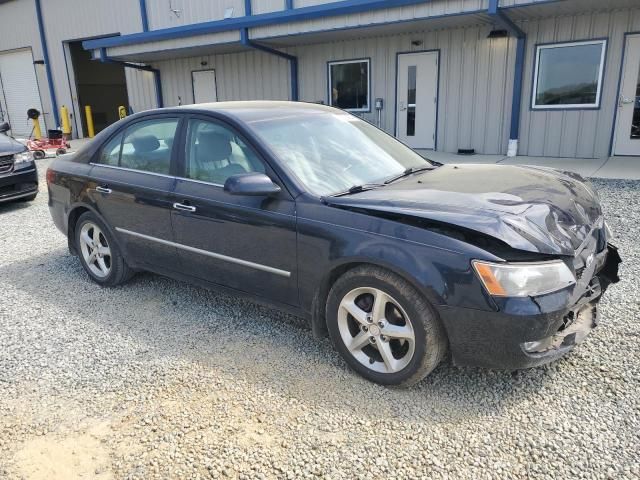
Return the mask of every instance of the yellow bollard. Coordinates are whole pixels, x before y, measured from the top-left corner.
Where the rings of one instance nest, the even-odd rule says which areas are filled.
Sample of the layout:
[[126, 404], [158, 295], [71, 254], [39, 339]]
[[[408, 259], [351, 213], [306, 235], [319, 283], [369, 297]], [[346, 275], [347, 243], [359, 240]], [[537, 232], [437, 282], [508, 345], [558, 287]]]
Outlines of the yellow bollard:
[[86, 104], [85, 109], [86, 121], [88, 137], [92, 139], [95, 135], [94, 123], [93, 120], [91, 106]]
[[42, 137], [41, 127], [40, 126], [39, 121], [36, 117], [32, 121], [34, 126], [33, 129], [33, 135], [36, 140], [40, 140]]
[[119, 105], [118, 110], [119, 119], [124, 119], [127, 115], [127, 110], [125, 106], [120, 106]]
[[66, 106], [62, 105], [60, 109], [62, 126], [61, 124], [63, 134], [66, 135], [70, 135], [71, 133], [71, 127], [69, 113], [68, 109]]

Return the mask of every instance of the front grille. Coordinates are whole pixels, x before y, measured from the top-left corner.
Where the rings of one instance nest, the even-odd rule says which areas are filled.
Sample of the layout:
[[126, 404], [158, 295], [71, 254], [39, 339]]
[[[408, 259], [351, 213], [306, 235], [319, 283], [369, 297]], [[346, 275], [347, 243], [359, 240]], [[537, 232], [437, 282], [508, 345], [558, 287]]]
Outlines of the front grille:
[[10, 172], [13, 168], [14, 161], [13, 156], [14, 155], [6, 155], [4, 156], [0, 156], [0, 174], [2, 174]]

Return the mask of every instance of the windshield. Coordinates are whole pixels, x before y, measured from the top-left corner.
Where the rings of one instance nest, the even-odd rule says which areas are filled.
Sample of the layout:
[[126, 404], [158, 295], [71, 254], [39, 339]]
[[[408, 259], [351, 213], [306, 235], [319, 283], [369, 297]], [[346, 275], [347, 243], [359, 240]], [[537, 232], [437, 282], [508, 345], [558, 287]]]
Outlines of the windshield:
[[324, 196], [343, 192], [355, 186], [378, 183], [401, 174], [410, 168], [427, 167], [431, 165], [428, 161], [392, 137], [363, 120], [346, 113], [326, 111], [293, 115], [283, 118], [272, 118], [250, 121], [250, 126], [272, 150], [287, 169], [297, 177], [312, 194]]

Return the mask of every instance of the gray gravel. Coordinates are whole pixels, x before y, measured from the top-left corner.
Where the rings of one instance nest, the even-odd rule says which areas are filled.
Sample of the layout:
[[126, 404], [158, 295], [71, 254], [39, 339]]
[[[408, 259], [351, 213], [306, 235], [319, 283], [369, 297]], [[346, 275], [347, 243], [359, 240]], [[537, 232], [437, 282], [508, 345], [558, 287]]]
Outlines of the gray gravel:
[[[388, 389], [369, 383], [350, 372], [325, 339], [318, 342], [300, 320], [246, 301], [148, 274], [140, 275], [124, 287], [104, 290], [89, 281], [49, 218], [45, 187], [35, 203], [0, 205], [0, 477], [15, 478], [291, 478], [523, 478], [640, 478], [640, 342], [639, 287], [640, 182], [596, 181], [623, 257], [622, 283], [611, 289], [602, 306], [602, 324], [570, 357], [546, 367], [514, 373], [457, 368], [445, 362], [424, 381], [411, 390]], [[49, 160], [39, 163], [42, 177]]]

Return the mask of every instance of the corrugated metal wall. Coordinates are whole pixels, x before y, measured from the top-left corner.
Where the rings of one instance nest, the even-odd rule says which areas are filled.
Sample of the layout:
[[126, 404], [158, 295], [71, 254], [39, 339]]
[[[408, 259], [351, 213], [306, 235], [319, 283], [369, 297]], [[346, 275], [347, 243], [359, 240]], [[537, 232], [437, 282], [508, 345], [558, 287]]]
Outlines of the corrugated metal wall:
[[[514, 42], [507, 39], [486, 39], [490, 27], [479, 26], [466, 28], [409, 34], [298, 47], [290, 51], [298, 55], [300, 66], [300, 91], [302, 100], [328, 102], [327, 75], [327, 62], [344, 59], [371, 58], [372, 100], [379, 97], [384, 99], [385, 105], [380, 126], [390, 133], [394, 133], [395, 119], [396, 60], [398, 52], [429, 50], [440, 50], [440, 84], [438, 118], [438, 150], [455, 151], [459, 148], [473, 148], [482, 153], [500, 153], [505, 151], [508, 139], [509, 107], [506, 99], [510, 98], [513, 73], [508, 58], [513, 54]], [[377, 119], [377, 112], [362, 114], [368, 120], [375, 123]], [[412, 46], [412, 42], [423, 42], [419, 47]]]
[[[438, 17], [446, 15], [458, 14], [462, 12], [486, 11], [488, 7], [488, 0], [436, 0], [419, 5], [415, 5], [399, 8], [394, 8], [313, 20], [287, 23], [256, 28], [251, 30], [251, 38], [266, 38], [308, 32], [378, 24], [388, 22], [398, 22], [420, 18]], [[303, 4], [333, 3], [328, 1], [310, 0], [297, 0], [295, 4], [297, 8]]]
[[[210, 0], [147, 0], [147, 7], [149, 26], [151, 30], [173, 27], [183, 25], [223, 19], [226, 8], [233, 8], [233, 17], [240, 17], [244, 15], [244, 0], [218, 0], [214, 1]], [[130, 3], [135, 3], [137, 8], [137, 2], [130, 1]]]
[[[619, 76], [625, 32], [640, 31], [640, 8], [554, 18], [522, 23], [522, 28], [528, 33], [528, 44], [523, 94], [520, 154], [534, 156], [599, 158], [608, 156], [613, 125], [614, 114], [617, 107], [617, 96]], [[545, 111], [531, 111], [530, 106], [536, 44], [543, 43], [588, 39], [608, 38], [608, 45], [601, 105], [600, 110]]]
[[148, 71], [138, 70], [126, 67], [125, 72], [127, 84], [127, 91], [130, 105], [134, 112], [152, 109], [157, 107], [154, 74]]
[[[196, 70], [215, 69], [218, 101], [233, 100], [249, 100], [256, 99], [285, 100], [289, 98], [290, 86], [290, 80], [288, 62], [282, 58], [256, 51], [244, 53], [230, 54], [183, 58], [154, 63], [154, 66], [161, 70], [164, 101], [166, 106], [177, 106], [180, 100], [182, 104], [193, 104], [193, 96], [191, 72]], [[201, 64], [206, 61], [206, 65]]]

